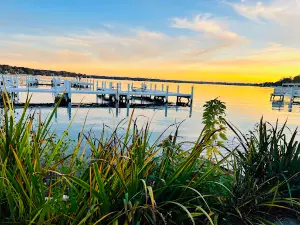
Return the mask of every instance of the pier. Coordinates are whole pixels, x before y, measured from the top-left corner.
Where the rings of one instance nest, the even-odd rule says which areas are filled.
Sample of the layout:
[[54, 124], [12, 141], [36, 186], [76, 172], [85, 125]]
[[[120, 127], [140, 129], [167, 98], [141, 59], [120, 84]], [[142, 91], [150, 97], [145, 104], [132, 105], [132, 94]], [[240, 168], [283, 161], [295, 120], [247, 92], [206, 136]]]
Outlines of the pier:
[[300, 83], [285, 83], [280, 87], [275, 87], [273, 91], [270, 96], [270, 100], [274, 102], [272, 103], [276, 102], [277, 106], [281, 101], [283, 103], [285, 98], [288, 97], [289, 99], [289, 108], [291, 111], [292, 105], [300, 103]]
[[[59, 77], [54, 77], [50, 80], [51, 88], [39, 88], [39, 85], [50, 81], [41, 80], [39, 77], [33, 76], [26, 76], [25, 78], [18, 76], [7, 75], [1, 77], [0, 89], [2, 92], [6, 92], [10, 94], [10, 96], [14, 96], [12, 100], [17, 104], [19, 103], [19, 93], [48, 93], [53, 94], [54, 98], [53, 104], [56, 104], [60, 99], [60, 106], [68, 106], [72, 101], [72, 95], [76, 94], [91, 95], [95, 95], [95, 102], [94, 107], [98, 105], [107, 105], [118, 108], [130, 108], [136, 105], [153, 106], [165, 105], [167, 107], [170, 105], [169, 98], [173, 96], [176, 100], [175, 106], [190, 106], [190, 114], [192, 110], [194, 88], [192, 85], [190, 93], [184, 93], [180, 92], [180, 87], [178, 84], [176, 92], [170, 90], [168, 85], [162, 84], [159, 88], [157, 84], [148, 84], [144, 83], [140, 84], [140, 87], [136, 87], [134, 83], [127, 84], [125, 88], [122, 88], [122, 82], [118, 82], [114, 84], [111, 82], [90, 80], [84, 81], [80, 81], [79, 79], [69, 80], [63, 80]], [[134, 100], [140, 100], [142, 104], [136, 104]], [[22, 87], [20, 83], [26, 84]]]

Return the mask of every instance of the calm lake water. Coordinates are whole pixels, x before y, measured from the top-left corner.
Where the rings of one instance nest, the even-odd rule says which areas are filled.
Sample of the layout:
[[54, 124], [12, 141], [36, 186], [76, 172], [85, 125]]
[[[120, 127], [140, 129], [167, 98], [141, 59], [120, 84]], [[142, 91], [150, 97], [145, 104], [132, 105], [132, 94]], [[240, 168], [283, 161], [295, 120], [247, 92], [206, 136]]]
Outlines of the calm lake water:
[[[270, 102], [270, 93], [274, 90], [270, 88], [239, 86], [211, 85], [194, 85], [194, 86], [194, 98], [191, 118], [189, 115], [190, 107], [180, 107], [177, 109], [173, 107], [168, 108], [167, 117], [165, 117], [165, 107], [137, 109], [134, 110], [134, 117], [138, 119], [138, 123], [140, 127], [146, 124], [146, 122], [151, 120], [152, 139], [154, 139], [169, 126], [177, 122], [185, 121], [181, 125], [179, 134], [182, 140], [187, 140], [191, 141], [196, 140], [203, 127], [202, 121], [203, 105], [206, 101], [217, 97], [226, 103], [227, 109], [227, 120], [232, 123], [244, 133], [254, 128], [255, 124], [258, 123], [261, 117], [274, 124], [278, 118], [280, 124], [282, 124], [287, 120], [288, 128], [295, 129], [300, 123], [300, 110], [299, 106], [293, 106], [292, 112], [288, 111], [287, 101], [283, 107], [277, 107]], [[71, 138], [76, 138], [81, 129], [86, 118], [85, 132], [91, 129], [97, 134], [99, 134], [104, 124], [113, 128], [123, 119], [128, 120], [126, 116], [126, 108], [121, 108], [119, 116], [116, 117], [114, 108], [72, 108], [71, 113], [71, 117], [75, 116], [70, 128], [69, 134]], [[70, 122], [70, 116], [67, 108], [58, 108], [57, 119], [53, 119], [52, 127], [60, 134], [66, 129]], [[52, 94], [38, 94], [34, 93], [32, 97], [32, 102], [41, 103], [53, 102], [53, 98]], [[77, 94], [72, 96], [72, 103], [91, 103], [96, 102], [95, 96], [86, 96]], [[180, 84], [180, 92], [187, 93], [191, 93], [191, 84]], [[51, 112], [51, 108], [40, 108], [43, 118]], [[170, 91], [176, 92], [177, 88], [177, 84], [168, 84]], [[24, 102], [26, 98], [26, 94], [20, 94], [20, 102]], [[127, 83], [132, 81], [122, 81], [123, 88], [127, 87]], [[173, 126], [165, 133], [168, 134], [176, 129]], [[228, 132], [229, 139], [233, 139], [233, 134]], [[175, 99], [170, 98], [169, 101], [175, 102]], [[161, 87], [161, 83], [157, 83], [157, 87]], [[138, 86], [140, 82], [133, 82]], [[32, 110], [39, 110], [39, 108], [32, 108]], [[133, 109], [129, 109], [131, 114]], [[17, 109], [18, 112], [22, 109]], [[127, 126], [123, 125], [124, 129]]]

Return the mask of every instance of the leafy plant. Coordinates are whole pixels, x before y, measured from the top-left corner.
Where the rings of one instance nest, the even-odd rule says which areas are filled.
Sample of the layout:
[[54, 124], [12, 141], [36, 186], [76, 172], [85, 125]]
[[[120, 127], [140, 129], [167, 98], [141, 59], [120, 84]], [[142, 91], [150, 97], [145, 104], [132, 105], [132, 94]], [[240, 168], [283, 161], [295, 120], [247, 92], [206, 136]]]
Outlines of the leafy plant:
[[[213, 134], [208, 144], [209, 145], [206, 152], [208, 158], [212, 158], [214, 153], [215, 154], [219, 154], [220, 152], [218, 148], [223, 146], [225, 140], [227, 140], [226, 133], [226, 123], [225, 119], [226, 113], [225, 114], [226, 108], [226, 104], [217, 98], [212, 100], [208, 101], [204, 104], [204, 110], [202, 118], [203, 118], [202, 123], [205, 125], [204, 132], [205, 135], [213, 133]], [[215, 132], [217, 130], [220, 132]]]

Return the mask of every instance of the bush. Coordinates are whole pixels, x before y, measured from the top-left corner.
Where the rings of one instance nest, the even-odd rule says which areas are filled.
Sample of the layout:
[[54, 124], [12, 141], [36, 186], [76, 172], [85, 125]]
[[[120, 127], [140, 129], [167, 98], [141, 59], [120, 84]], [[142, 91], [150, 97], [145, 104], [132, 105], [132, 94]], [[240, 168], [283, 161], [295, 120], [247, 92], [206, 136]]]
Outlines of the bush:
[[297, 129], [293, 132], [288, 142], [286, 135], [287, 130], [285, 123], [280, 129], [277, 122], [275, 127], [261, 120], [256, 130], [245, 136], [229, 123], [228, 125], [236, 135], [240, 145], [236, 149], [232, 166], [234, 172], [233, 177], [232, 192], [234, 197], [224, 203], [224, 212], [236, 221], [243, 221], [248, 224], [255, 222], [260, 224], [265, 223], [269, 220], [276, 220], [276, 216], [280, 217], [280, 213], [286, 214], [297, 213], [299, 209], [299, 200], [300, 188], [299, 183], [300, 163], [300, 145], [295, 139], [297, 135]]

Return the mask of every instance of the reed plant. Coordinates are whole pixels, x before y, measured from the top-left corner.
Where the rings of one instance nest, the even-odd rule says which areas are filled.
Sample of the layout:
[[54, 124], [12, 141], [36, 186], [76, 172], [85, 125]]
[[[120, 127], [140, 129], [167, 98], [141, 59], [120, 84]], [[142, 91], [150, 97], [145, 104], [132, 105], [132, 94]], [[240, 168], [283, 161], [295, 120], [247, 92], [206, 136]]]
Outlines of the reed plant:
[[183, 149], [184, 142], [179, 142], [180, 125], [176, 124], [175, 129], [168, 135], [169, 129], [165, 130], [155, 141], [151, 141], [150, 122], [140, 129], [131, 114], [125, 132], [120, 132], [123, 128], [124, 120], [107, 137], [104, 126], [99, 137], [82, 129], [76, 141], [71, 143], [67, 141], [68, 129], [58, 138], [51, 126], [51, 122], [56, 109], [44, 121], [38, 112], [28, 112], [30, 98], [28, 98], [22, 113], [15, 119], [14, 108], [7, 96], [3, 96], [4, 100], [4, 124], [0, 130], [0, 224], [7, 224], [134, 224], [272, 224], [276, 212], [290, 212], [296, 215], [300, 208], [298, 199], [299, 145], [295, 140], [296, 134], [289, 140], [284, 134], [284, 129], [266, 129], [266, 123], [261, 122], [258, 131], [245, 136], [228, 123], [228, 127], [236, 133], [239, 143], [234, 149], [227, 149], [229, 154], [223, 154], [221, 159], [212, 161], [204, 157], [211, 146], [212, 139], [224, 132], [222, 127], [208, 131], [204, 129], [195, 142], [190, 143], [190, 149]]
[[[281, 216], [299, 216], [300, 202], [299, 203], [300, 188], [299, 183], [300, 175], [300, 144], [296, 139], [298, 134], [297, 129], [292, 132], [286, 127], [286, 123], [280, 128], [277, 120], [275, 127], [261, 119], [260, 123], [248, 135], [244, 134], [231, 124], [227, 123], [228, 127], [234, 132], [238, 141], [238, 146], [234, 154], [234, 159], [231, 164], [233, 173], [232, 192], [234, 197], [224, 203], [222, 212], [224, 216], [236, 222], [243, 222], [247, 224], [255, 223], [258, 224], [268, 224], [279, 219]], [[290, 139], [286, 136], [290, 134]]]

